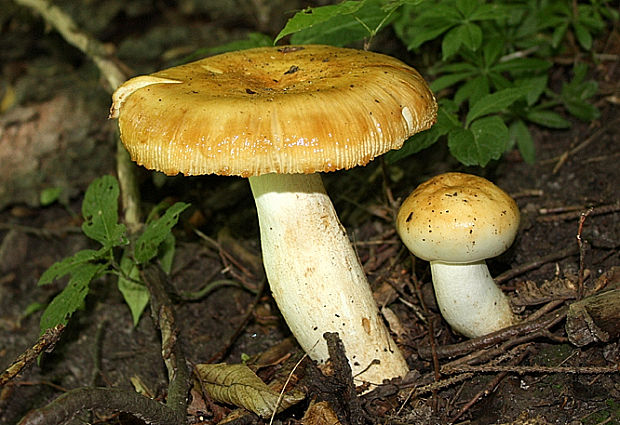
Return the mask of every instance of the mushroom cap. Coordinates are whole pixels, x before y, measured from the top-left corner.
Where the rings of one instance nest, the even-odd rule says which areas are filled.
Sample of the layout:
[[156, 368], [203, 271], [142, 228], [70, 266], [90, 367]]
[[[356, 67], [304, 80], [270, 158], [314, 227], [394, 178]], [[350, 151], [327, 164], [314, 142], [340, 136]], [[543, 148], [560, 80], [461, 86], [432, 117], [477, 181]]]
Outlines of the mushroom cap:
[[404, 243], [414, 255], [425, 260], [461, 264], [479, 261], [496, 256], [505, 251], [512, 243], [516, 235], [519, 223], [519, 210], [513, 199], [506, 193], [488, 180], [477, 176], [461, 173], [447, 173], [436, 176], [420, 185], [408, 196], [399, 209], [396, 225], [399, 234]]
[[133, 160], [146, 167], [170, 174], [182, 173], [188, 175], [210, 174], [250, 176], [268, 173], [307, 173], [345, 169], [364, 164], [389, 150], [399, 148], [408, 137], [431, 126], [435, 122], [437, 106], [433, 94], [417, 71], [398, 60], [385, 55], [357, 50], [317, 45], [268, 47], [222, 54], [129, 80], [114, 92], [110, 117], [118, 117], [121, 137]]

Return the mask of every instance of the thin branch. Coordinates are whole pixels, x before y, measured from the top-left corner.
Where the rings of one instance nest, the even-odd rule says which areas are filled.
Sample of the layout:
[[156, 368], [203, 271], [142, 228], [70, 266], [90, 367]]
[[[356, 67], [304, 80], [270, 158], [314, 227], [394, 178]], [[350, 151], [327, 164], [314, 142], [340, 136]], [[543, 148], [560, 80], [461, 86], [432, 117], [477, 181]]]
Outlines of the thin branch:
[[70, 391], [59, 397], [45, 407], [31, 411], [17, 425], [56, 425], [68, 421], [83, 409], [106, 409], [128, 413], [152, 425], [176, 425], [185, 423], [186, 415], [180, 416], [173, 409], [150, 398], [141, 395], [135, 392], [116, 388], [80, 388]]
[[107, 47], [102, 43], [95, 39], [84, 31], [80, 30], [72, 18], [58, 7], [45, 0], [14, 0], [17, 4], [28, 7], [41, 15], [45, 21], [60, 33], [64, 40], [77, 48], [93, 60], [108, 83], [112, 91], [125, 81], [126, 77], [124, 73], [113, 59]]
[[454, 367], [442, 368], [442, 373], [449, 374], [458, 374], [467, 372], [478, 373], [485, 373], [506, 372], [520, 374], [519, 375], [536, 373], [549, 374], [553, 373], [574, 374], [599, 374], [620, 373], [619, 365], [605, 366], [581, 366], [567, 367], [559, 366], [555, 367], [551, 366], [540, 366], [536, 365], [532, 366], [496, 365], [463, 365]]
[[522, 274], [540, 267], [545, 264], [559, 260], [573, 255], [578, 254], [578, 247], [571, 246], [565, 249], [560, 250], [539, 258], [533, 261], [513, 268], [501, 274], [493, 280], [497, 283], [502, 283]]
[[586, 248], [583, 241], [582, 236], [583, 227], [586, 219], [588, 215], [592, 212], [593, 208], [589, 208], [589, 209], [581, 213], [579, 221], [578, 229], [576, 237], [579, 250], [579, 267], [578, 274], [577, 297], [578, 301], [582, 299], [585, 293], [584, 284], [585, 258], [585, 252]]
[[[177, 326], [172, 303], [166, 291], [167, 276], [159, 266], [150, 265], [140, 272], [150, 294], [151, 314], [156, 325], [160, 330], [162, 338], [162, 356], [168, 372], [169, 382], [168, 386], [167, 405], [180, 417], [185, 418], [187, 409], [187, 397], [190, 385], [190, 377], [184, 354], [178, 339], [179, 331]], [[184, 418], [180, 423], [186, 423]]]
[[[541, 336], [540, 332], [548, 329], [556, 324], [565, 317], [567, 309], [564, 307], [549, 316], [533, 321], [526, 321], [477, 338], [470, 339], [460, 343], [437, 347], [436, 355], [440, 358], [453, 357], [462, 355], [497, 344], [515, 337], [523, 335], [530, 337], [536, 337]], [[418, 351], [421, 357], [428, 358], [431, 356], [431, 350], [426, 347], [420, 347]]]
[[[127, 76], [120, 66], [121, 62], [113, 56], [109, 48], [89, 34], [81, 30], [69, 15], [57, 6], [46, 0], [13, 0], [18, 4], [29, 8], [42, 16], [44, 20], [61, 34], [65, 41], [79, 49], [95, 63], [107, 83], [106, 89], [111, 93], [126, 80]], [[135, 172], [136, 167], [130, 160], [129, 155], [117, 136], [117, 153], [116, 157], [117, 167], [117, 173], [121, 190], [124, 220], [130, 231], [137, 230], [141, 226], [140, 213], [140, 199]]]
[[37, 357], [45, 351], [51, 351], [58, 340], [59, 340], [63, 330], [65, 329], [65, 325], [59, 324], [54, 327], [47, 329], [35, 344], [19, 356], [0, 376], [0, 387], [4, 386], [8, 382], [13, 379], [24, 369], [37, 359]]

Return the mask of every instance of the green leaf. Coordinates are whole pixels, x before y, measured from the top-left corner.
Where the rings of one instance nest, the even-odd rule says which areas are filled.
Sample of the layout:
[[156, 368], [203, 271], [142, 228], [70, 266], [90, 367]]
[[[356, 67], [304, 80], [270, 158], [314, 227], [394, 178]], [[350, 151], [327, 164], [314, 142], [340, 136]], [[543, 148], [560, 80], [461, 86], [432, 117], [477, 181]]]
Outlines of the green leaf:
[[552, 34], [551, 40], [551, 44], [553, 48], [557, 48], [563, 40], [568, 29], [568, 23], [566, 22], [555, 27], [555, 28]]
[[22, 316], [24, 318], [25, 318], [39, 311], [43, 310], [46, 306], [45, 304], [38, 302], [33, 302], [28, 305], [25, 310]]
[[469, 18], [472, 13], [474, 12], [478, 5], [478, 0], [456, 0], [456, 7], [462, 15], [465, 18]]
[[418, 27], [407, 32], [405, 41], [409, 50], [416, 49], [426, 42], [437, 38], [456, 24], [452, 22], [444, 22], [443, 21], [432, 26], [430, 25]]
[[447, 32], [443, 38], [442, 43], [442, 60], [447, 60], [455, 54], [460, 48], [463, 42], [462, 26], [458, 26], [451, 29]]
[[478, 157], [475, 145], [475, 140], [473, 134], [469, 129], [458, 128], [451, 131], [448, 135], [448, 146], [451, 154], [462, 163], [466, 165], [478, 165]]
[[570, 127], [570, 122], [557, 113], [552, 111], [546, 110], [535, 110], [528, 111], [525, 116], [527, 120], [546, 127], [559, 129], [564, 128]]
[[552, 63], [546, 60], [533, 58], [516, 58], [508, 61], [498, 63], [492, 67], [492, 70], [498, 72], [521, 72], [530, 73], [538, 71], [545, 71], [551, 67]]
[[47, 188], [42, 191], [40, 195], [40, 202], [42, 206], [46, 206], [56, 202], [59, 198], [63, 190], [61, 187], [50, 187], [52, 188]]
[[510, 137], [512, 143], [516, 144], [521, 155], [525, 162], [529, 164], [534, 164], [536, 157], [534, 142], [530, 132], [525, 123], [521, 120], [517, 120], [512, 123], [509, 129]]
[[162, 217], [148, 224], [142, 234], [135, 243], [134, 252], [134, 258], [138, 264], [143, 264], [149, 261], [157, 255], [159, 246], [166, 239], [172, 228], [178, 222], [179, 216], [190, 204], [178, 202], [168, 208]]
[[525, 98], [528, 106], [531, 106], [538, 102], [545, 89], [547, 88], [548, 75], [545, 75], [515, 80], [515, 87], [521, 88], [525, 90], [526, 94]]
[[580, 45], [586, 50], [590, 50], [592, 46], [592, 36], [588, 29], [583, 25], [576, 21], [573, 26], [575, 33], [577, 39]]
[[481, 2], [476, 2], [478, 7], [470, 13], [468, 17], [470, 21], [491, 20], [496, 20], [505, 19], [509, 17], [511, 12], [511, 8], [506, 5], [498, 4], [481, 4]]
[[507, 88], [485, 96], [473, 105], [469, 111], [466, 118], [466, 126], [469, 126], [472, 121], [480, 117], [502, 111], [526, 94], [526, 91], [520, 88]]
[[162, 270], [168, 274], [171, 272], [175, 251], [176, 239], [172, 233], [169, 233], [165, 240], [161, 244], [158, 251], [158, 256], [160, 264]]
[[480, 71], [478, 66], [467, 62], [457, 62], [455, 63], [449, 63], [438, 67], [437, 72], [446, 74], [453, 73], [468, 73], [468, 76]]
[[479, 76], [472, 79], [463, 84], [456, 92], [454, 96], [454, 101], [459, 105], [466, 100], [469, 99], [471, 104], [475, 103], [482, 97], [489, 93], [489, 84], [488, 79], [484, 76]]
[[82, 226], [82, 230], [86, 236], [99, 242], [105, 247], [111, 247], [125, 245], [129, 242], [125, 235], [126, 229], [124, 225], [118, 223], [118, 203], [119, 189], [117, 180], [111, 176], [104, 176], [93, 181], [89, 186], [86, 192], [82, 205], [82, 214], [85, 220]]
[[584, 100], [576, 99], [565, 100], [564, 105], [565, 107], [570, 114], [584, 121], [591, 121], [597, 119], [600, 115], [600, 111], [593, 105]]
[[466, 79], [472, 76], [472, 72], [464, 72], [462, 73], [450, 74], [442, 76], [434, 80], [430, 85], [431, 90], [434, 92], [438, 92], [457, 83]]
[[327, 21], [337, 16], [349, 14], [356, 12], [364, 5], [365, 0], [358, 1], [348, 0], [336, 5], [323, 6], [314, 8], [309, 7], [297, 13], [287, 22], [285, 26], [275, 38], [274, 44], [287, 35], [295, 33]]
[[120, 268], [122, 272], [118, 279], [117, 286], [130, 310], [132, 317], [134, 326], [137, 326], [140, 318], [149, 301], [149, 292], [145, 285], [138, 283], [140, 279], [140, 271], [138, 267], [132, 260], [126, 250], [120, 262]]
[[390, 12], [384, 11], [381, 0], [366, 0], [359, 9], [352, 13], [337, 15], [328, 20], [314, 25], [293, 34], [291, 38], [291, 44], [327, 44], [339, 46], [343, 46], [362, 39], [374, 36], [376, 32], [388, 23], [393, 16]]
[[504, 40], [497, 38], [486, 38], [482, 50], [485, 65], [490, 68], [492, 68], [492, 65], [496, 63], [504, 52]]
[[48, 284], [56, 279], [68, 274], [72, 274], [91, 263], [89, 262], [100, 260], [108, 252], [104, 248], [98, 251], [87, 249], [78, 252], [72, 256], [55, 263], [42, 274], [38, 282], [39, 286]]
[[461, 128], [451, 131], [448, 136], [448, 144], [451, 154], [458, 160], [465, 165], [471, 166], [475, 165], [484, 166], [492, 159], [498, 159], [505, 150], [509, 137], [507, 128], [502, 119], [497, 116], [492, 116], [479, 119], [473, 122], [469, 130]]
[[466, 23], [459, 27], [462, 40], [463, 44], [467, 47], [473, 51], [476, 51], [480, 46], [482, 42], [482, 32], [481, 28], [477, 25], [473, 23]]
[[78, 309], [82, 306], [89, 290], [89, 285], [93, 278], [103, 270], [107, 266], [100, 264], [87, 263], [72, 272], [72, 276], [67, 285], [51, 302], [45, 310], [41, 318], [40, 323], [41, 333], [48, 329], [60, 324], [66, 324], [70, 316]]

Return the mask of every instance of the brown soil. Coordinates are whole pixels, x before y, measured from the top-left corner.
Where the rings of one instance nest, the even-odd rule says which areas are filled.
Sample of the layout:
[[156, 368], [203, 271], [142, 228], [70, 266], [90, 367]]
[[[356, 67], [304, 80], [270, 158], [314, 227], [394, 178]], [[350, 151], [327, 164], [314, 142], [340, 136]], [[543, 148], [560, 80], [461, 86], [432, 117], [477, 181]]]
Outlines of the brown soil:
[[[388, 322], [415, 375], [411, 378], [419, 387], [435, 380], [429, 336], [429, 322], [437, 349], [466, 340], [452, 332], [436, 311], [426, 262], [412, 262], [393, 231], [393, 216], [400, 199], [426, 178], [447, 170], [471, 172], [487, 177], [515, 197], [523, 216], [519, 237], [509, 252], [488, 262], [493, 276], [508, 276], [501, 284], [524, 318], [546, 306], [555, 314], [575, 300], [582, 280], [587, 294], [619, 287], [620, 263], [620, 144], [618, 140], [618, 62], [599, 62], [592, 77], [598, 80], [602, 91], [596, 102], [603, 115], [593, 123], [575, 122], [569, 131], [550, 131], [532, 127], [537, 149], [537, 164], [526, 165], [515, 150], [485, 169], [463, 167], [450, 158], [443, 143], [391, 166], [375, 161], [365, 168], [325, 175], [325, 182], [342, 220], [353, 240], [378, 298], [387, 300], [395, 318]], [[114, 125], [106, 119], [109, 102], [95, 66], [25, 10], [12, 5], [0, 15], [2, 46], [15, 46], [1, 53], [0, 101], [16, 95], [0, 116], [0, 365], [0, 372], [38, 339], [40, 311], [25, 313], [34, 305], [48, 302], [66, 282], [36, 287], [37, 278], [54, 262], [92, 244], [78, 231], [82, 192], [93, 178], [114, 171]], [[485, 424], [499, 423], [610, 424], [620, 422], [620, 381], [617, 373], [584, 373], [583, 367], [618, 367], [620, 348], [617, 336], [578, 347], [568, 341], [563, 319], [546, 332], [526, 341], [523, 335], [502, 338], [505, 350], [485, 360], [470, 376], [442, 374], [441, 381], [455, 375], [462, 378], [433, 392], [413, 393], [414, 385], [360, 399], [334, 397], [318, 372], [308, 365], [296, 372], [306, 387], [313, 388], [317, 397], [332, 401], [342, 422], [443, 424], [447, 422]], [[177, 292], [198, 290], [208, 281], [232, 278], [245, 287], [222, 287], [197, 302], [175, 302], [182, 343], [189, 364], [223, 361], [233, 363], [268, 352], [272, 363], [262, 363], [261, 378], [272, 378], [300, 358], [299, 349], [287, 339], [288, 332], [267, 289], [257, 298], [253, 294], [263, 283], [255, 210], [247, 184], [243, 179], [214, 177], [191, 178], [165, 177], [140, 171], [144, 210], [166, 198], [193, 203], [175, 230], [178, 246], [170, 281]], [[73, 316], [57, 345], [0, 390], [0, 424], [15, 424], [29, 410], [41, 407], [68, 390], [88, 385], [133, 389], [139, 380], [142, 391], [164, 401], [168, 382], [158, 333], [148, 313], [133, 327], [129, 311], [111, 277], [94, 281], [85, 306]], [[72, 11], [81, 26], [118, 47], [119, 58], [139, 73], [169, 65], [200, 46], [216, 45], [250, 29], [274, 32], [283, 25], [277, 11], [299, 8], [296, 1], [277, 1], [260, 20], [249, 1], [233, 12], [223, 12], [218, 1], [193, 11], [161, 4], [155, 11], [142, 1], [129, 8], [119, 1], [87, 3], [91, 13]], [[232, 406], [205, 401], [193, 391], [187, 418], [192, 423], [213, 423], [227, 413]], [[131, 416], [103, 410], [84, 410], [70, 423], [141, 423]], [[282, 423], [298, 423], [308, 406], [308, 400], [276, 417]], [[39, 192], [49, 187], [63, 188], [59, 201], [48, 206], [40, 205]], [[494, 360], [515, 367], [503, 375], [491, 368]], [[557, 83], [568, 76], [566, 68], [558, 64]], [[613, 33], [605, 41], [605, 46], [620, 45]], [[438, 359], [439, 367], [459, 357]], [[268, 423], [251, 416], [244, 423]]]

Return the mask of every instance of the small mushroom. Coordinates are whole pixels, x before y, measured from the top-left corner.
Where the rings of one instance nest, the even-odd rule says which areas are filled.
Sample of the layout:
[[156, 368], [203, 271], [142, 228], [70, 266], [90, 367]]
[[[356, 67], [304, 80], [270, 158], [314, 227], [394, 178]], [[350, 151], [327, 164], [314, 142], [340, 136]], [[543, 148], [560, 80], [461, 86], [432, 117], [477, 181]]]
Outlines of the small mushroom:
[[516, 235], [519, 223], [519, 210], [513, 199], [498, 187], [484, 178], [462, 173], [446, 173], [437, 176], [420, 185], [406, 198], [398, 212], [396, 226], [399, 234], [404, 243], [415, 256], [430, 262], [432, 277], [437, 303], [444, 318], [454, 330], [468, 337], [481, 336], [514, 324], [516, 320], [507, 298], [492, 278], [484, 260], [499, 255], [511, 245]]
[[299, 343], [312, 359], [322, 362], [328, 359], [327, 347], [323, 337], [324, 332], [339, 332], [357, 382], [381, 383], [385, 379], [404, 375], [408, 368], [379, 314], [363, 270], [323, 186], [319, 172], [333, 171], [362, 165], [389, 150], [400, 148], [404, 140], [416, 132], [429, 128], [435, 121], [437, 104], [424, 80], [414, 69], [391, 57], [358, 50], [309, 45], [305, 46], [259, 48], [219, 55], [130, 80], [117, 90], [111, 110], [111, 117], [118, 117], [121, 137], [133, 160], [146, 167], [167, 173], [236, 175], [248, 177], [257, 207], [264, 265], [272, 293], [286, 322]]

